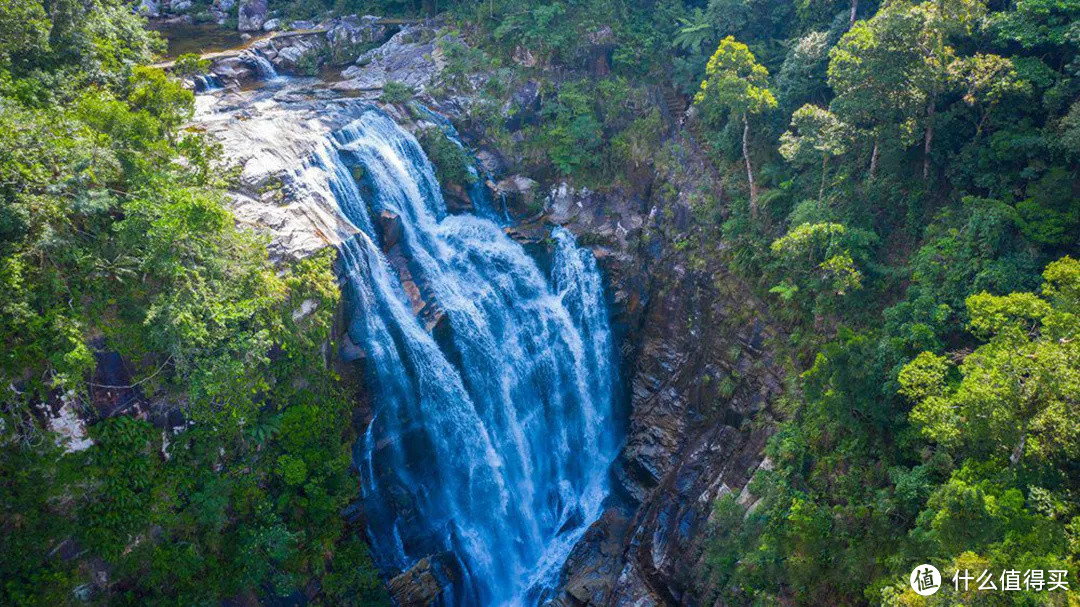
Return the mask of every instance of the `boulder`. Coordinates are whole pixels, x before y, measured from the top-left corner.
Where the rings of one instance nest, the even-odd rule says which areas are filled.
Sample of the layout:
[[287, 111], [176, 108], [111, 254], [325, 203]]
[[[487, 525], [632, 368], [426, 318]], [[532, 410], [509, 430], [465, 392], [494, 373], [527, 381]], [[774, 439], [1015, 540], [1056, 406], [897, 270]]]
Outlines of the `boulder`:
[[379, 216], [379, 222], [383, 243], [384, 250], [388, 250], [396, 245], [400, 240], [402, 233], [402, 224], [399, 216], [391, 211], [383, 210]]
[[623, 546], [629, 523], [627, 513], [618, 508], [609, 508], [586, 532], [583, 538], [574, 547], [563, 566], [560, 578], [562, 593], [553, 599], [551, 607], [568, 607], [572, 605], [602, 605], [610, 592], [619, 571], [619, 558], [623, 552]]
[[296, 71], [301, 61], [307, 55], [309, 50], [306, 46], [295, 45], [283, 49], [279, 52], [275, 53], [271, 61], [275, 66], [279, 70], [287, 73]]
[[157, 0], [142, 0], [136, 10], [141, 15], [149, 17], [156, 17], [160, 16], [160, 9]]
[[193, 4], [192, 0], [179, 0], [170, 4], [170, 10], [175, 13], [182, 13], [186, 12], [192, 8]]
[[267, 19], [267, 0], [240, 0], [238, 15], [238, 31], [256, 31], [261, 30]]
[[350, 15], [334, 20], [326, 35], [328, 42], [336, 49], [343, 49], [348, 46], [353, 46], [373, 43], [384, 39], [389, 32], [387, 26], [381, 25], [379, 17], [368, 15], [362, 16]]
[[526, 195], [535, 189], [538, 184], [535, 180], [521, 175], [513, 175], [498, 182], [497, 187], [500, 192], [512, 195]]
[[250, 64], [240, 57], [228, 57], [220, 59], [214, 61], [211, 70], [212, 74], [218, 77], [222, 82], [241, 82], [253, 79], [256, 75]]
[[512, 210], [515, 215], [522, 216], [536, 213], [531, 204], [534, 200], [537, 182], [527, 177], [520, 175], [512, 175], [498, 182], [495, 187], [495, 197], [504, 201], [506, 208]]
[[279, 28], [281, 24], [280, 19], [273, 18], [266, 21], [263, 25], [262, 29], [267, 32], [275, 30]]
[[496, 174], [502, 173], [507, 165], [497, 150], [481, 149], [476, 152], [476, 157], [481, 166], [487, 173]]

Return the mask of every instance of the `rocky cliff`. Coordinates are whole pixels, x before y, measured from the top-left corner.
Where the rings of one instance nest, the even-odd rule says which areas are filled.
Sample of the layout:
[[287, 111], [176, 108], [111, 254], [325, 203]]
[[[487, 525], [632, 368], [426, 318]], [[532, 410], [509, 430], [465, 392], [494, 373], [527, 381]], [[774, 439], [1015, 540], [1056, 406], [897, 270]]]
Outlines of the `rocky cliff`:
[[[607, 270], [619, 320], [626, 329], [623, 342], [629, 409], [627, 440], [613, 473], [623, 494], [577, 547], [564, 568], [562, 593], [552, 602], [557, 605], [698, 605], [707, 592], [708, 578], [703, 546], [714, 500], [730, 491], [741, 492], [762, 461], [762, 448], [772, 428], [771, 404], [782, 390], [780, 366], [769, 345], [779, 337], [749, 291], [727, 272], [715, 244], [705, 243], [703, 254], [680, 253], [673, 243], [703, 236], [693, 220], [689, 193], [707, 183], [718, 189], [708, 166], [693, 151], [692, 141], [682, 139], [678, 170], [653, 174], [636, 188], [600, 193], [576, 191], [562, 183], [554, 189], [546, 204], [547, 218], [603, 244], [595, 247]], [[681, 193], [673, 199], [659, 194], [663, 182]]]

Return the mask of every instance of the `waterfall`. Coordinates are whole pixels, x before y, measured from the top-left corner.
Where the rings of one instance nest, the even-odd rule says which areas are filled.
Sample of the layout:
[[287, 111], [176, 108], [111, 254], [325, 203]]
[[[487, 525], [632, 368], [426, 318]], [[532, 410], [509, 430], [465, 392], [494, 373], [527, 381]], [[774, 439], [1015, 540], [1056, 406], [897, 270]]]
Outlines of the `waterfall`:
[[253, 66], [260, 80], [267, 81], [278, 80], [279, 75], [271, 62], [261, 55], [255, 52], [249, 52], [244, 54], [244, 60], [248, 63]]
[[[363, 352], [368, 381], [375, 396], [374, 418], [355, 449], [369, 534], [377, 562], [388, 571], [402, 570], [433, 554], [454, 571], [440, 602], [445, 605], [534, 605], [553, 584], [570, 550], [599, 515], [608, 490], [607, 473], [617, 449], [612, 418], [615, 373], [612, 337], [598, 269], [591, 253], [578, 247], [568, 231], [553, 230], [554, 253], [547, 273], [491, 219], [470, 215], [448, 215], [432, 166], [413, 137], [382, 113], [368, 109], [334, 136], [303, 168], [300, 181], [328, 189], [358, 233], [340, 246], [341, 265], [348, 279], [349, 337]], [[374, 229], [380, 224], [393, 226], [393, 237]]]
[[195, 90], [196, 93], [200, 93], [209, 92], [223, 88], [220, 79], [214, 74], [200, 74], [194, 76]]

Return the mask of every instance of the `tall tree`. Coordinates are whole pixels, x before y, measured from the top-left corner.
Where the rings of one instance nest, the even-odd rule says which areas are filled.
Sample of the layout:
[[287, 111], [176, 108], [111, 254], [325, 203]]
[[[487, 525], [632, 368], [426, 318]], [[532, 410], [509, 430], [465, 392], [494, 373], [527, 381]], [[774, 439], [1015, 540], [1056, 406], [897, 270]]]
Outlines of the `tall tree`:
[[886, 140], [898, 140], [904, 144], [910, 144], [920, 110], [926, 106], [925, 93], [911, 78], [913, 68], [922, 64], [922, 53], [912, 42], [921, 32], [921, 21], [904, 2], [886, 6], [871, 19], [857, 22], [840, 40], [830, 53], [828, 83], [836, 94], [829, 108], [846, 122], [867, 135], [872, 143], [870, 170], [871, 179], [876, 175], [881, 143]]
[[758, 194], [749, 148], [750, 128], [750, 117], [777, 107], [777, 100], [769, 88], [769, 71], [757, 62], [755, 57], [746, 45], [736, 41], [731, 35], [722, 40], [706, 66], [706, 76], [695, 98], [695, 104], [703, 107], [708, 115], [714, 117], [722, 113], [741, 121], [743, 127], [742, 140], [742, 152], [746, 167], [749, 189], [751, 215], [756, 218]]
[[796, 165], [804, 166], [821, 161], [821, 170], [818, 199], [823, 202], [830, 158], [844, 154], [847, 149], [847, 126], [828, 110], [811, 104], [806, 104], [793, 114], [790, 129], [781, 136], [781, 146], [779, 150], [786, 160]]
[[912, 72], [920, 80], [918, 84], [925, 92], [927, 103], [924, 131], [924, 147], [923, 180], [929, 179], [931, 154], [934, 137], [938, 98], [952, 85], [955, 65], [960, 62], [954, 50], [947, 42], [951, 36], [970, 33], [974, 24], [986, 11], [984, 0], [930, 0], [912, 8], [913, 12], [922, 20], [922, 27], [916, 42], [921, 51], [922, 61]]

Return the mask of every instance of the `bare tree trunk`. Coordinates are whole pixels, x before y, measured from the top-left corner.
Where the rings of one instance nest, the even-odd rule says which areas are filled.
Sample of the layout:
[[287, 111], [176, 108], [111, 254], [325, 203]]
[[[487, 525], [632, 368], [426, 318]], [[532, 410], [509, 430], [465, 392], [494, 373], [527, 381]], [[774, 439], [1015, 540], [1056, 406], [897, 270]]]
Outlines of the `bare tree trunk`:
[[871, 159], [870, 172], [870, 179], [874, 179], [876, 175], [878, 163], [879, 155], [879, 143], [877, 137], [875, 137]]
[[1010, 467], [1015, 467], [1022, 457], [1023, 455], [1026, 442], [1026, 433], [1027, 423], [1026, 421], [1022, 424], [1021, 437], [1019, 443], [1014, 448], [1010, 456]]
[[744, 112], [743, 117], [744, 127], [742, 141], [742, 150], [747, 172], [749, 188], [751, 217], [756, 219], [758, 214], [757, 202], [758, 198], [758, 193], [750, 157], [749, 152], [749, 129], [748, 116]]
[[934, 98], [936, 96], [931, 96], [931, 100], [928, 109], [927, 126], [926, 126], [924, 142], [924, 153], [923, 176], [924, 181], [929, 179], [930, 171], [930, 157], [932, 148], [932, 144], [934, 136], [934, 127], [933, 123], [936, 112], [936, 104]]
[[821, 180], [819, 190], [819, 201], [823, 202], [827, 176], [827, 169], [828, 155], [824, 153], [822, 155], [822, 163]]
[[850, 8], [849, 29], [855, 25], [858, 5], [858, 0], [851, 0]]

